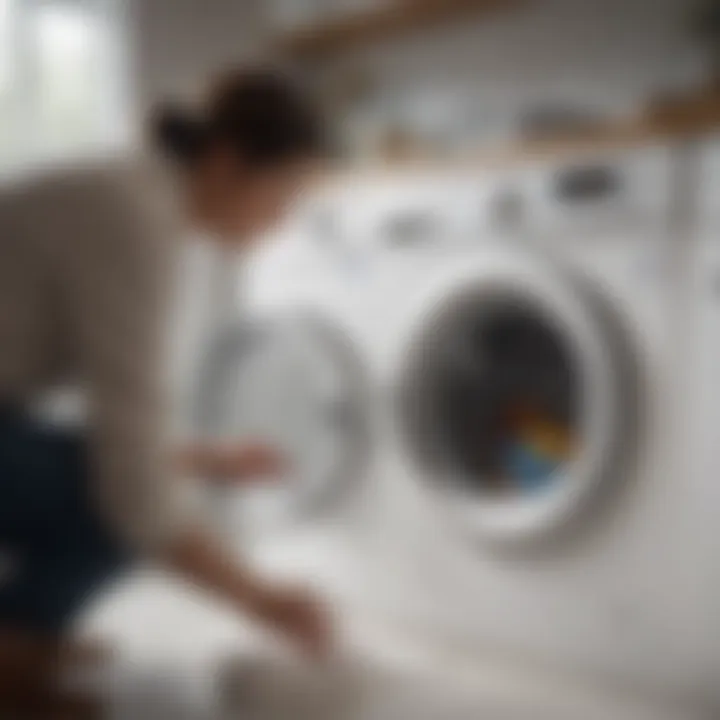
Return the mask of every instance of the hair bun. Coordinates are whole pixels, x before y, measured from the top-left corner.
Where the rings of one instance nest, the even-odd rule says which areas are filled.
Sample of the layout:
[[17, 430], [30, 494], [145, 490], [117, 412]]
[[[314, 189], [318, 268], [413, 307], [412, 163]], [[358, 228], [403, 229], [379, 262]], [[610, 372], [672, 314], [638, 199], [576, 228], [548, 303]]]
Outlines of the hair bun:
[[198, 157], [202, 152], [207, 136], [207, 130], [204, 123], [183, 108], [175, 105], [166, 105], [157, 111], [152, 123], [152, 133], [153, 141], [163, 154], [174, 160], [183, 164], [188, 164]]

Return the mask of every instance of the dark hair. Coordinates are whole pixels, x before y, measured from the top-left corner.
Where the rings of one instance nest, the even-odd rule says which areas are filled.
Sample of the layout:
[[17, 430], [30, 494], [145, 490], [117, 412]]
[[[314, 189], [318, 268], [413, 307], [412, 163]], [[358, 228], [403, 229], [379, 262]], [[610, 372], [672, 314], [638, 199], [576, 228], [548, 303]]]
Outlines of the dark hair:
[[290, 79], [275, 71], [263, 69], [235, 71], [223, 77], [211, 94], [205, 107], [196, 114], [179, 105], [166, 105], [157, 112], [152, 127], [153, 141], [165, 155], [184, 166], [191, 166], [212, 146], [221, 143], [228, 147], [242, 160], [253, 166], [267, 166], [306, 156], [322, 156], [328, 153], [327, 137], [319, 114], [308, 97]]

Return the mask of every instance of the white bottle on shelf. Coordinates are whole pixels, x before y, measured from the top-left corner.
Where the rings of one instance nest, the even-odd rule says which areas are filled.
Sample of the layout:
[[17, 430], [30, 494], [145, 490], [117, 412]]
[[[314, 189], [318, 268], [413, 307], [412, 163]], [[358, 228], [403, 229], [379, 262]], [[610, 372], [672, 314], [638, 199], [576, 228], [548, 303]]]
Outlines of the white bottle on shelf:
[[272, 0], [267, 4], [270, 23], [278, 30], [290, 31], [311, 25], [318, 21], [322, 14], [322, 9], [318, 0]]

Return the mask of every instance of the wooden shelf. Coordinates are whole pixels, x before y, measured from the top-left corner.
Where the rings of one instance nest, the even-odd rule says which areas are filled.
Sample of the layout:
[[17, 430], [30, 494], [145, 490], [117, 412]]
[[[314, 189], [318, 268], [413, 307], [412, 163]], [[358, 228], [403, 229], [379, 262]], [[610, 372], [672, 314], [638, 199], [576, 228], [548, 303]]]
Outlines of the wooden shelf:
[[567, 152], [613, 150], [660, 142], [674, 142], [691, 141], [705, 135], [720, 132], [720, 91], [713, 88], [692, 95], [682, 96], [663, 103], [653, 103], [637, 117], [624, 122], [606, 126], [595, 133], [584, 136], [554, 138], [543, 141], [533, 141], [520, 145], [522, 155], [534, 154], [539, 155]]
[[338, 51], [399, 36], [405, 33], [472, 15], [477, 15], [505, 10], [520, 4], [523, 0], [397, 0], [388, 2], [387, 6], [330, 20], [326, 23], [291, 31], [276, 38], [273, 44], [276, 51], [299, 58], [317, 58]]
[[[656, 144], [690, 142], [711, 134], [720, 133], [720, 92], [716, 95], [702, 95], [656, 109], [650, 108], [648, 112], [633, 120], [608, 126], [592, 134], [523, 141], [502, 146], [480, 147], [461, 158], [436, 159], [419, 157], [405, 160], [380, 160], [376, 162], [362, 163], [361, 167], [371, 172], [389, 172], [456, 171], [466, 169], [471, 172], [490, 169], [500, 169], [546, 159], [567, 159], [630, 150]], [[347, 170], [354, 171], [351, 163]]]
[[680, 97], [671, 102], [651, 105], [636, 118], [606, 126], [591, 134], [551, 138], [522, 142], [503, 148], [498, 148], [479, 153], [486, 162], [512, 163], [547, 157], [567, 156], [618, 151], [660, 143], [674, 143], [694, 140], [720, 131], [720, 93], [713, 90], [692, 96]]

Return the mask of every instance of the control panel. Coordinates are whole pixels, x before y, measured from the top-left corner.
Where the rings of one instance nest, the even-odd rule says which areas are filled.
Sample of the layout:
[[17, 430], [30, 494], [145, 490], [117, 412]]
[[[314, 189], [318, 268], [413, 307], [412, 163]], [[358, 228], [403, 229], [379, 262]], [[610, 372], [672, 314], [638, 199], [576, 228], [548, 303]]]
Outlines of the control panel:
[[554, 160], [518, 170], [515, 177], [516, 191], [522, 200], [525, 227], [539, 233], [554, 233], [572, 230], [578, 233], [578, 241], [582, 238], [581, 230], [598, 231], [632, 227], [641, 231], [653, 231], [667, 224], [671, 205], [673, 174], [672, 148], [666, 146], [607, 154], [588, 155], [561, 162]]

